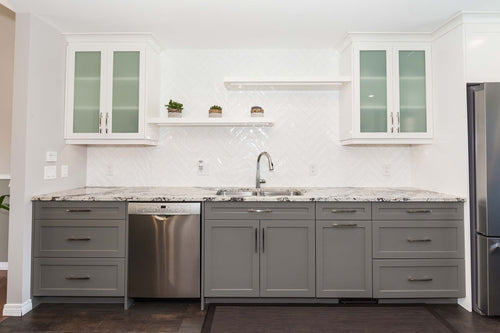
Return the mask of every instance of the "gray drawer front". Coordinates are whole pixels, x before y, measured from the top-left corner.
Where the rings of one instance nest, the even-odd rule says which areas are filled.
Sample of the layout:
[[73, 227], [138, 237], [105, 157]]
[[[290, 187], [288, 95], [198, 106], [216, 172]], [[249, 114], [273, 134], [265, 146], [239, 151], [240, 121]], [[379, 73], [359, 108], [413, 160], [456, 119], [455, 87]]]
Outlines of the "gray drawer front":
[[426, 259], [418, 260], [373, 260], [373, 297], [378, 298], [456, 298], [465, 296], [465, 281], [464, 260], [460, 259]]
[[35, 220], [34, 225], [34, 257], [125, 257], [125, 221], [118, 220]]
[[50, 219], [54, 220], [59, 219], [77, 219], [81, 220], [84, 219], [88, 220], [93, 219], [126, 219], [126, 202], [66, 202], [35, 202], [35, 219]]
[[124, 266], [124, 259], [110, 258], [80, 258], [76, 259], [72, 258], [51, 258], [36, 258], [34, 261], [34, 275], [33, 296], [124, 296], [125, 273]]
[[326, 220], [371, 220], [371, 202], [317, 202], [316, 205], [316, 218]]
[[372, 203], [372, 212], [373, 220], [463, 220], [464, 216], [463, 211], [463, 204], [458, 202], [423, 202], [401, 203]]
[[373, 258], [464, 258], [464, 244], [463, 221], [406, 221], [402, 222], [394, 221], [377, 221], [373, 223]]
[[238, 219], [295, 219], [299, 220], [310, 219], [315, 219], [315, 204], [311, 202], [210, 202], [205, 204], [205, 219], [227, 219], [231, 220]]

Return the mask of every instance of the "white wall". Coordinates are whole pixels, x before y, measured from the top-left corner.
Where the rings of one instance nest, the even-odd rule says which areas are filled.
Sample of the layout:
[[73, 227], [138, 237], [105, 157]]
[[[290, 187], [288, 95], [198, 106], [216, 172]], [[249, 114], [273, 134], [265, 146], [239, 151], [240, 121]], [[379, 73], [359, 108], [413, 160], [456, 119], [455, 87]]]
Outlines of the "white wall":
[[470, 311], [472, 309], [471, 290], [470, 232], [468, 176], [468, 148], [466, 92], [464, 47], [464, 29], [462, 24], [459, 24], [449, 31], [444, 30], [438, 32], [438, 36], [432, 43], [433, 94], [434, 98], [433, 107], [435, 111], [434, 122], [434, 139], [432, 145], [424, 146], [415, 146], [412, 151], [412, 173], [415, 186], [443, 192], [448, 192], [467, 198], [464, 214], [466, 277], [466, 297], [460, 300], [460, 304]]
[[[224, 118], [249, 116], [251, 106], [258, 105], [264, 108], [266, 117], [275, 120], [275, 127], [268, 128], [162, 128], [158, 147], [88, 147], [87, 186], [121, 185], [126, 186], [254, 186], [257, 154], [265, 150], [271, 153], [276, 169], [271, 175], [263, 166], [263, 177], [268, 180], [267, 186], [409, 186], [411, 182], [411, 151], [409, 147], [341, 147], [338, 139], [339, 99], [337, 91], [228, 91], [222, 83], [225, 76], [269, 77], [274, 76], [289, 77], [334, 75], [338, 73], [338, 56], [333, 50], [168, 50], [161, 55], [162, 70], [162, 105], [172, 98], [185, 104], [184, 117], [207, 117], [209, 107], [214, 104], [222, 105]], [[208, 164], [209, 176], [197, 176], [197, 166], [200, 159]], [[383, 165], [391, 165], [392, 176], [383, 176]], [[318, 176], [309, 176], [310, 165], [317, 165]]]
[[[11, 183], [11, 206], [9, 232], [9, 262], [7, 302], [4, 308], [4, 315], [19, 316], [30, 310], [31, 244], [32, 205], [30, 199], [33, 195], [81, 186], [85, 184], [86, 170], [86, 148], [74, 146], [65, 146], [63, 138], [64, 107], [65, 51], [65, 38], [55, 29], [37, 17], [16, 13], [16, 23], [13, 116], [12, 128]], [[69, 164], [69, 178], [43, 181], [44, 153], [48, 150], [58, 151], [59, 159], [57, 163], [59, 173], [61, 164]]]

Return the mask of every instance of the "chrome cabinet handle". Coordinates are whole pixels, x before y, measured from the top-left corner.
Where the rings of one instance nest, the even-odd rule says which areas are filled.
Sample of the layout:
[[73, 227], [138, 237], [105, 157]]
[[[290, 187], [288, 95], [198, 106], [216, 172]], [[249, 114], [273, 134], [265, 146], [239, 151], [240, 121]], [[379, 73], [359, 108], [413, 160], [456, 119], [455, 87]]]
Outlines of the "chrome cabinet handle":
[[69, 241], [89, 241], [92, 239], [89, 237], [70, 237], [66, 239]]
[[432, 210], [430, 209], [417, 209], [413, 210], [407, 210], [407, 213], [413, 214], [422, 213], [432, 213]]
[[397, 115], [397, 133], [401, 132], [400, 131], [400, 112], [397, 112], [396, 117]]
[[68, 280], [89, 280], [90, 278], [90, 276], [66, 276], [65, 279]]
[[258, 230], [259, 229], [255, 228], [255, 253], [258, 253]]
[[493, 244], [490, 248], [490, 253], [492, 253], [496, 251], [496, 250], [500, 248], [500, 243], [497, 243]]
[[106, 113], [105, 126], [106, 128], [105, 129], [106, 133], [109, 133], [108, 124], [109, 117], [109, 113], [108, 112]]
[[355, 213], [358, 211], [355, 209], [333, 209], [332, 208], [331, 213]]
[[428, 277], [418, 278], [408, 277], [408, 281], [413, 282], [424, 282], [433, 281], [433, 278]]
[[262, 228], [262, 251], [264, 254], [265, 250], [265, 228]]
[[332, 226], [337, 228], [348, 227], [357, 227], [357, 224], [355, 223], [347, 223], [343, 224], [333, 223]]
[[103, 115], [101, 111], [99, 114], [99, 132], [101, 135], [102, 131], [102, 117]]
[[394, 115], [392, 111], [391, 113], [391, 133], [395, 132], [394, 131]]
[[273, 211], [270, 209], [248, 209], [248, 212], [253, 213], [270, 213]]
[[66, 209], [66, 212], [72, 213], [79, 212], [91, 212], [91, 209]]
[[411, 238], [407, 238], [407, 242], [430, 242], [433, 241], [429, 238], [415, 239]]

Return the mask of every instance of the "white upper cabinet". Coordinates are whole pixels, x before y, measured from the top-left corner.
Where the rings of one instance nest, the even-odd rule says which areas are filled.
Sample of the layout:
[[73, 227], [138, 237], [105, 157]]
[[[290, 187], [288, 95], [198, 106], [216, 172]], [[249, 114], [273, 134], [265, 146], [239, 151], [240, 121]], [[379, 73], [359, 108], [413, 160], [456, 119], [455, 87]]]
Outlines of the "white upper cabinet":
[[147, 35], [67, 35], [68, 42], [67, 53], [65, 140], [69, 144], [129, 144], [150, 145], [156, 142], [158, 128], [147, 123], [148, 118], [157, 116], [159, 109], [159, 65], [158, 48], [151, 37]]
[[340, 140], [343, 145], [368, 144], [420, 144], [431, 143], [432, 133], [431, 60], [430, 43], [423, 42], [375, 41], [373, 35], [370, 41], [348, 40], [341, 51], [341, 74], [346, 75], [352, 72], [352, 83], [344, 86], [340, 93]]

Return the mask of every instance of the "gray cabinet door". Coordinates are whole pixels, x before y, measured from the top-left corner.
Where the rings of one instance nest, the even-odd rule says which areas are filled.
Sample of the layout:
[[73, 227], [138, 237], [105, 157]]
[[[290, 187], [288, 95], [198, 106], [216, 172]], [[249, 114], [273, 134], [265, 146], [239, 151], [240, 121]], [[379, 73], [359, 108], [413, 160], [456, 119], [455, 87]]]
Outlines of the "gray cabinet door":
[[260, 297], [315, 297], [315, 231], [313, 220], [306, 221], [274, 220], [261, 220], [261, 244]]
[[372, 273], [371, 236], [371, 221], [347, 221], [343, 222], [335, 221], [318, 221], [316, 224], [316, 257], [317, 262], [316, 279], [317, 297], [372, 297]]
[[220, 296], [225, 297], [259, 297], [259, 243], [258, 239], [259, 221], [255, 220], [220, 221], [216, 220], [205, 220], [205, 296], [214, 297]]
[[253, 220], [251, 219], [259, 220], [264, 219], [268, 220], [272, 219], [281, 220], [297, 220], [314, 219], [315, 213], [315, 203], [311, 202], [207, 202], [205, 206], [205, 219], [230, 220], [242, 219]]

